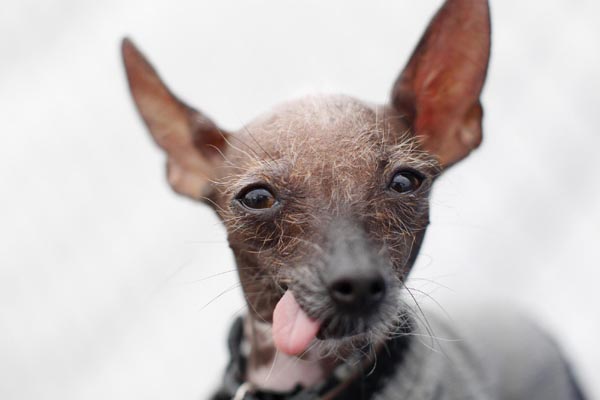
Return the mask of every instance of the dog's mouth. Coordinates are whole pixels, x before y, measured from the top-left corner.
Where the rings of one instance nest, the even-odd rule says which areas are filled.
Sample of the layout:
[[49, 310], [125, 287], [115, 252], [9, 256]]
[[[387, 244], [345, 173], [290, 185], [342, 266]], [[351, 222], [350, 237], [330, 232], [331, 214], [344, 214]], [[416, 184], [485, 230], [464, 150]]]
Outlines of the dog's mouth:
[[316, 340], [324, 341], [329, 340], [350, 340], [354, 341], [368, 336], [369, 328], [364, 319], [356, 317], [350, 320], [331, 317], [321, 321], [310, 317], [303, 309], [296, 299], [292, 291], [287, 290], [276, 306], [273, 315], [273, 337], [275, 346], [279, 351], [289, 355], [300, 355], [307, 351], [311, 344]]
[[317, 338], [321, 340], [334, 339], [353, 339], [364, 336], [367, 332], [368, 328], [362, 319], [353, 319], [350, 321], [346, 320], [342, 321], [339, 319], [332, 317], [322, 322], [320, 330], [317, 334]]

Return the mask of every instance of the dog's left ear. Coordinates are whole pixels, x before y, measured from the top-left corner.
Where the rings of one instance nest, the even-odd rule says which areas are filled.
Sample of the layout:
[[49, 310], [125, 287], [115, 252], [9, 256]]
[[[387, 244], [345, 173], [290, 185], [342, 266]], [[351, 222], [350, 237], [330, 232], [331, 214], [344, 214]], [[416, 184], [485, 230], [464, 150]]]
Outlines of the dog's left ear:
[[479, 99], [486, 75], [490, 52], [490, 20], [488, 0], [447, 0], [432, 20], [405, 68], [395, 83], [392, 92], [391, 104], [396, 110], [409, 118], [415, 134], [420, 138], [424, 149], [437, 156], [443, 166], [448, 167], [465, 157], [480, 144], [482, 137], [482, 122], [483, 110]]

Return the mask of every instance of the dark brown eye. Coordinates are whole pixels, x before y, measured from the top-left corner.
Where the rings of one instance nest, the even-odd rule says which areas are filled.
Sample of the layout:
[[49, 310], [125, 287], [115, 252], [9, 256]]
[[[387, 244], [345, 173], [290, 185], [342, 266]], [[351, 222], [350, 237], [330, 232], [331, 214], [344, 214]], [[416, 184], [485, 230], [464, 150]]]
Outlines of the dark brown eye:
[[423, 179], [421, 175], [417, 173], [410, 170], [401, 170], [396, 173], [389, 184], [389, 188], [399, 193], [404, 193], [411, 192], [419, 188], [421, 184]]
[[273, 207], [275, 205], [276, 201], [275, 197], [268, 189], [259, 187], [246, 191], [248, 192], [243, 193], [239, 200], [245, 207], [252, 209], [265, 209]]

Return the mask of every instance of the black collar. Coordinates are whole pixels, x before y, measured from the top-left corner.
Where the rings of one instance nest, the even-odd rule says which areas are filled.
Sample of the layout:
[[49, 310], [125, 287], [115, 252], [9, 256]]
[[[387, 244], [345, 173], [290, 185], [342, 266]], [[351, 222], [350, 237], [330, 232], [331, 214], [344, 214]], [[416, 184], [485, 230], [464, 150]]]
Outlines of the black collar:
[[377, 363], [353, 374], [338, 373], [344, 369], [339, 368], [326, 380], [320, 384], [309, 388], [298, 387], [292, 391], [283, 393], [253, 390], [244, 380], [246, 361], [240, 349], [243, 338], [243, 320], [240, 316], [234, 323], [230, 331], [228, 339], [228, 345], [230, 353], [230, 360], [225, 372], [221, 387], [211, 400], [312, 400], [316, 399], [331, 400], [335, 399], [354, 400], [368, 400], [385, 385], [387, 381], [404, 357], [405, 352], [409, 345], [410, 335], [398, 335], [393, 339], [387, 341], [377, 356]]

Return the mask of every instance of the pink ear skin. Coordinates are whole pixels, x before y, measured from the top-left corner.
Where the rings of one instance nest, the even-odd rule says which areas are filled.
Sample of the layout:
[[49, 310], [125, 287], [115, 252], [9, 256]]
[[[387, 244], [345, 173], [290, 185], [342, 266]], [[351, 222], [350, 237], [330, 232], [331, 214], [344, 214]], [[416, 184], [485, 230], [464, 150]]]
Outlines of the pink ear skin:
[[414, 132], [421, 139], [424, 149], [437, 156], [443, 166], [447, 167], [461, 160], [481, 143], [483, 110], [479, 98], [486, 76], [490, 53], [490, 19], [488, 0], [447, 0], [431, 21], [425, 33], [418, 44], [405, 68], [398, 78], [394, 85], [391, 98], [392, 106], [399, 112], [408, 117], [412, 124]]
[[209, 196], [211, 189], [210, 181], [213, 177], [215, 168], [222, 163], [221, 153], [225, 150], [228, 135], [221, 130], [207, 117], [180, 101], [161, 80], [156, 71], [143, 55], [129, 39], [123, 39], [122, 44], [122, 54], [130, 90], [138, 111], [155, 141], [168, 154], [167, 168], [168, 180], [174, 190], [183, 195], [199, 200]]

